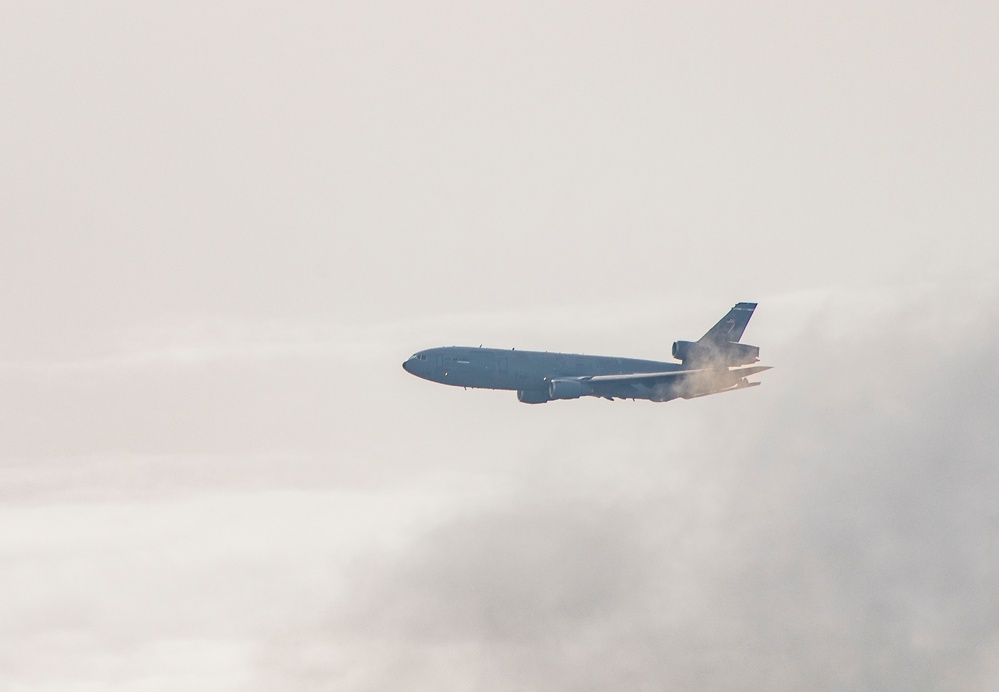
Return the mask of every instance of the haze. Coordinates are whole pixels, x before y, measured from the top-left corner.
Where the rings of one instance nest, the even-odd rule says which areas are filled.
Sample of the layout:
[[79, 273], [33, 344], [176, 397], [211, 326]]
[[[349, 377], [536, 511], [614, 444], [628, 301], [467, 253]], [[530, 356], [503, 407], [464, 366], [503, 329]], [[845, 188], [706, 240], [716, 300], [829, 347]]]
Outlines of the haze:
[[[0, 592], [0, 687], [11, 690], [733, 690], [993, 690], [999, 682], [998, 335], [999, 183], [999, 7], [994, 3], [627, 3], [84, 3], [0, 3]], [[461, 343], [667, 359], [672, 340], [696, 338], [737, 300], [761, 303], [745, 336], [774, 368], [754, 390], [666, 404], [584, 400], [525, 407], [510, 393], [453, 390], [412, 379], [398, 365], [416, 349]]]

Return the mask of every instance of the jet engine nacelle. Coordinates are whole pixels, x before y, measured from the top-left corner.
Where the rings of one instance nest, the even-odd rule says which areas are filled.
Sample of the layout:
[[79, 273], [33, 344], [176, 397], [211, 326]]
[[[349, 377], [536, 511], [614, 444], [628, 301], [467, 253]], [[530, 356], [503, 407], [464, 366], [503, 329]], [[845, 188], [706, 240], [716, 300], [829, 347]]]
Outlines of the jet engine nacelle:
[[547, 403], [550, 399], [547, 392], [540, 390], [517, 390], [517, 397], [519, 402], [529, 404], [538, 404]]
[[672, 356], [687, 365], [736, 366], [757, 362], [759, 358], [760, 348], [752, 345], [728, 342], [723, 343], [676, 341], [672, 347]]
[[549, 384], [549, 389], [548, 393], [550, 399], [573, 399], [588, 395], [593, 393], [592, 388], [584, 383], [577, 380], [563, 379], [554, 379]]

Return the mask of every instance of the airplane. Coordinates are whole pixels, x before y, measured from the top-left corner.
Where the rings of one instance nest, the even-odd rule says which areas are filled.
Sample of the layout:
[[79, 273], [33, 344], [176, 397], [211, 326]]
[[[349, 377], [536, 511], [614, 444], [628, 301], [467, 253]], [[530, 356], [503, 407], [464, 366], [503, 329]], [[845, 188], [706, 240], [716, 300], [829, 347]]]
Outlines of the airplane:
[[459, 346], [430, 348], [414, 354], [401, 365], [407, 372], [426, 380], [454, 386], [501, 390], [516, 390], [518, 401], [528, 404], [538, 404], [587, 396], [609, 399], [639, 399], [662, 402], [679, 398], [688, 399], [758, 386], [761, 382], [751, 382], [746, 378], [772, 368], [753, 364], [759, 361], [760, 347], [739, 343], [757, 304], [741, 301], [696, 342], [677, 341], [672, 344], [672, 356], [681, 363], [600, 356]]

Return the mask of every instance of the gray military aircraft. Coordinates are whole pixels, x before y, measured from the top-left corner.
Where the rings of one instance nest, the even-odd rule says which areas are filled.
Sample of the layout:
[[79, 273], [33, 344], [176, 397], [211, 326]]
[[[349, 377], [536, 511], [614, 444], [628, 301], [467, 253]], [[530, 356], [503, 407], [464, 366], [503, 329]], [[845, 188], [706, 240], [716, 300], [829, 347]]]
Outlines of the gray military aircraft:
[[672, 347], [672, 355], [679, 363], [612, 357], [472, 347], [438, 347], [417, 352], [403, 363], [403, 368], [415, 376], [435, 382], [456, 386], [516, 391], [519, 402], [537, 404], [559, 399], [573, 399], [590, 396], [608, 399], [643, 399], [659, 402], [680, 398], [688, 399], [755, 386], [761, 382], [750, 382], [746, 378], [771, 368], [767, 366], [740, 367], [759, 361], [759, 347], [739, 343], [757, 304], [742, 302], [737, 304], [697, 342], [675, 341]]

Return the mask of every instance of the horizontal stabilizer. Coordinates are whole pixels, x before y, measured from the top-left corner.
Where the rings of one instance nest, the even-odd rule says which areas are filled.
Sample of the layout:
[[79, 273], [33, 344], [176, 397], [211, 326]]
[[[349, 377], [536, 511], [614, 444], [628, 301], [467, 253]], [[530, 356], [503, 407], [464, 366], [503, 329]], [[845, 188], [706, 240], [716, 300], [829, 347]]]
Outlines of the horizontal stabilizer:
[[760, 382], [747, 382], [747, 383], [734, 386], [729, 388], [716, 391], [689, 395], [684, 398], [688, 399], [698, 398], [714, 394], [727, 392], [759, 386], [763, 383]]

